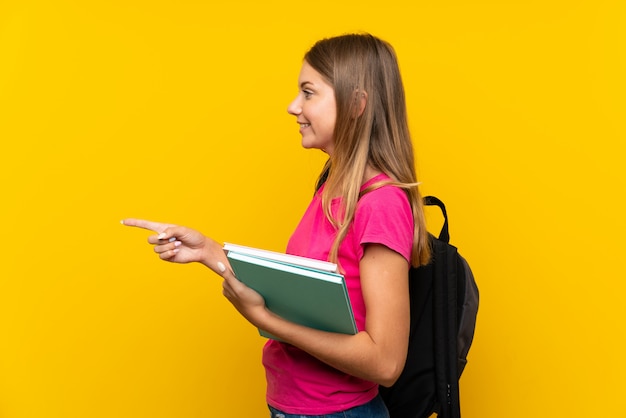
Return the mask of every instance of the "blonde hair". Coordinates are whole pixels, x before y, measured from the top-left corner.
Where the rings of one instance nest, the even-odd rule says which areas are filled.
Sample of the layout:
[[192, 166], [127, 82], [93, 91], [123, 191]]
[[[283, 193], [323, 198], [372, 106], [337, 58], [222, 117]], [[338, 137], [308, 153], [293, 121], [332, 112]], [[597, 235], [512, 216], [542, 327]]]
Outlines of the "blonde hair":
[[[303, 57], [334, 89], [337, 111], [337, 117], [334, 132], [334, 149], [323, 171], [327, 176], [325, 187], [322, 194], [322, 204], [325, 215], [337, 229], [338, 233], [330, 252], [329, 259], [336, 262], [339, 245], [346, 235], [355, 213], [366, 168], [369, 166], [388, 175], [393, 181], [379, 182], [369, 187], [363, 194], [388, 183], [400, 187], [406, 192], [412, 209], [414, 221], [414, 234], [411, 264], [415, 267], [429, 263], [430, 253], [422, 201], [417, 182], [413, 149], [408, 127], [404, 90], [394, 49], [391, 45], [369, 34], [350, 34], [318, 41]], [[341, 196], [343, 204], [340, 213], [333, 216], [331, 212], [331, 200]], [[363, 99], [366, 105], [362, 109]]]

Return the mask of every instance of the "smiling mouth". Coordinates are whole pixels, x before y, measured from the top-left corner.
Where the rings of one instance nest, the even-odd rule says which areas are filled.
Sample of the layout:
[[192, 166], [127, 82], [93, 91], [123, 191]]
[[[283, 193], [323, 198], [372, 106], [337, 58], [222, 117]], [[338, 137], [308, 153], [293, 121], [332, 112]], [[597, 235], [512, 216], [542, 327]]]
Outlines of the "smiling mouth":
[[300, 124], [300, 128], [305, 128], [310, 126], [310, 124], [308, 123], [300, 123], [299, 126]]

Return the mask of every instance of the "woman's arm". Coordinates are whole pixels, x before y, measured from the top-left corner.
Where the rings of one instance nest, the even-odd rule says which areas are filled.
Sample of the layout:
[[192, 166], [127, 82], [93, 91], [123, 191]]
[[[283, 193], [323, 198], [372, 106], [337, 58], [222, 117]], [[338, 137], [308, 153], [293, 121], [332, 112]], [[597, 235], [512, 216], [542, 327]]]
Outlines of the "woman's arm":
[[157, 233], [148, 237], [148, 242], [154, 246], [154, 250], [162, 260], [177, 263], [185, 263], [198, 262], [205, 265], [216, 273], [221, 275], [226, 270], [231, 267], [221, 245], [217, 242], [197, 231], [186, 227], [138, 219], [129, 218], [122, 221], [123, 225], [141, 228]]
[[366, 321], [365, 330], [355, 335], [347, 335], [323, 332], [289, 322], [271, 313], [265, 306], [263, 302], [250, 293], [250, 289], [236, 279], [229, 270], [225, 275], [224, 294], [246, 319], [256, 326], [305, 351], [324, 362], [346, 373], [387, 386], [392, 385], [398, 378], [404, 366], [407, 352], [410, 320], [408, 285], [408, 260], [383, 245], [367, 245], [360, 266], [362, 290], [366, 307]]
[[236, 279], [221, 245], [215, 241], [190, 228], [135, 219], [125, 219], [122, 224], [147, 229], [157, 233], [147, 239], [162, 260], [179, 263], [200, 262], [223, 277], [223, 294], [250, 323], [305, 351], [324, 362], [346, 373], [387, 386], [393, 385], [403, 369], [407, 353], [410, 317], [408, 287], [408, 262], [404, 257], [384, 246], [376, 244], [367, 245], [360, 263], [361, 284], [366, 310], [365, 330], [355, 335], [348, 335], [325, 332], [306, 327], [284, 320], [268, 310], [261, 295]]

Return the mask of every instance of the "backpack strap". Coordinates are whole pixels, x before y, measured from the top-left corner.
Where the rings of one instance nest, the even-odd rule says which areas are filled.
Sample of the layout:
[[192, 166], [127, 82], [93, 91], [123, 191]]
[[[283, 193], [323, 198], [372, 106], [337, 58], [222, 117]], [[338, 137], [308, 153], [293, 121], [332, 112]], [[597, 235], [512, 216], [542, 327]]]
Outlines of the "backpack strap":
[[437, 206], [441, 209], [444, 219], [444, 223], [440, 233], [438, 239], [446, 243], [449, 243], [450, 239], [449, 231], [448, 226], [448, 218], [446, 208], [444, 204], [441, 200], [434, 196], [427, 196], [423, 198], [424, 205], [429, 206]]
[[442, 201], [429, 195], [424, 200], [425, 205], [435, 205], [441, 208], [444, 218], [444, 224], [439, 239], [431, 239], [435, 271], [433, 277], [433, 306], [435, 365], [436, 385], [437, 397], [440, 403], [437, 413], [439, 418], [460, 418], [460, 406], [458, 376], [457, 343], [458, 320], [457, 315], [457, 264], [458, 254], [456, 248], [448, 244], [449, 240], [447, 213]]

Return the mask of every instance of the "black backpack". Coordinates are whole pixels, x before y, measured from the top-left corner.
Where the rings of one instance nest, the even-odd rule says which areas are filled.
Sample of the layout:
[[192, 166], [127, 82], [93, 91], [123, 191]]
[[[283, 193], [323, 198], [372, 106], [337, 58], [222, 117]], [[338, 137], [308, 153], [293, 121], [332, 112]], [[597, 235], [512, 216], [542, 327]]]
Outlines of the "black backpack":
[[467, 355], [474, 336], [479, 298], [478, 289], [471, 270], [467, 262], [449, 242], [448, 221], [445, 205], [435, 197], [429, 196], [424, 198], [424, 205], [438, 205], [443, 212], [444, 223], [438, 239], [430, 234], [432, 260], [428, 265], [410, 269], [409, 283], [411, 314], [411, 324], [407, 360], [402, 374], [392, 387], [380, 387], [381, 395], [389, 410], [391, 418], [428, 418], [435, 412], [439, 418], [460, 418], [459, 379], [467, 361]]

